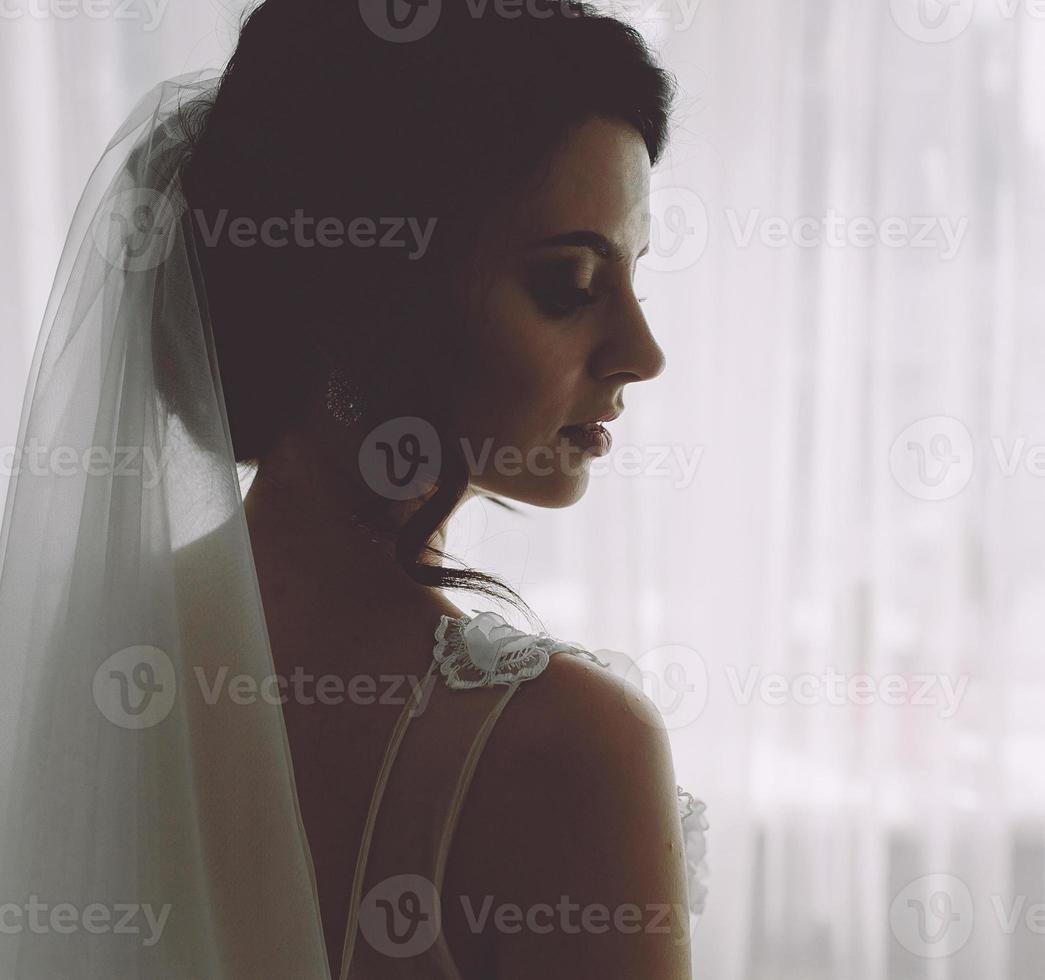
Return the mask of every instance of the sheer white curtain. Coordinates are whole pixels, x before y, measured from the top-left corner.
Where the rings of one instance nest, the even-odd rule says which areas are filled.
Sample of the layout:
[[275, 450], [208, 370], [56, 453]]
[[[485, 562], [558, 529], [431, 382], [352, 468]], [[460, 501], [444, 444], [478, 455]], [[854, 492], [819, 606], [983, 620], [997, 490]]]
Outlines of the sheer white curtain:
[[[1042, 153], [1045, 136], [1045, 22], [1034, 4], [1005, 0], [879, 0], [861, 5], [834, 0], [619, 0], [605, 4], [641, 24], [683, 86], [674, 142], [654, 181], [652, 250], [639, 283], [669, 367], [655, 383], [630, 387], [613, 449], [584, 500], [568, 510], [510, 513], [473, 503], [455, 521], [449, 550], [514, 582], [559, 637], [632, 656], [672, 731], [679, 782], [708, 802], [711, 894], [696, 940], [696, 976], [728, 980], [1040, 979], [1045, 971], [1045, 557], [1045, 337], [1039, 271], [1045, 236]], [[135, 100], [158, 79], [221, 61], [233, 42], [239, 3], [178, 0], [155, 23], [144, 0], [137, 19], [27, 16], [0, 21], [1, 212], [7, 232], [0, 247], [0, 446], [13, 444], [25, 373], [66, 227], [91, 165]]]

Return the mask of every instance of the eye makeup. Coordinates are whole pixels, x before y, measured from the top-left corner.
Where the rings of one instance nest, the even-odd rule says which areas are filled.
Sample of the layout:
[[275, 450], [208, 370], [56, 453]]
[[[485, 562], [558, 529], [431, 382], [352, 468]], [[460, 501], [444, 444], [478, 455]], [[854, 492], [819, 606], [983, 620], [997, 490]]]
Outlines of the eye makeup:
[[529, 291], [538, 309], [548, 317], [556, 319], [570, 317], [584, 307], [592, 305], [598, 301], [598, 296], [591, 291], [591, 283], [583, 281], [586, 264], [577, 257], [562, 257], [557, 259], [541, 261], [530, 268], [526, 277]]

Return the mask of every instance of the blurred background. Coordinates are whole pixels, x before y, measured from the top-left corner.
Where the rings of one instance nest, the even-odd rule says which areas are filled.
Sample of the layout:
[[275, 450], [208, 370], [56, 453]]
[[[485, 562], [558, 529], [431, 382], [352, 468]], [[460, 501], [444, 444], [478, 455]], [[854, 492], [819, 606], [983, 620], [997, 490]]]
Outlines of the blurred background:
[[[507, 512], [486, 502], [469, 503], [452, 526], [448, 550], [470, 565], [499, 573], [521, 591], [556, 636], [636, 661], [635, 675], [661, 708], [672, 737], [678, 781], [707, 804], [711, 894], [694, 942], [695, 976], [727, 980], [1041, 980], [1045, 975], [1045, 300], [1041, 271], [1045, 254], [1045, 4], [1024, 0], [619, 0], [600, 4], [640, 27], [682, 86], [672, 146], [654, 177], [651, 254], [641, 263], [639, 291], [669, 366], [654, 383], [629, 387], [611, 455], [595, 463], [587, 497], [568, 510]], [[0, 446], [14, 446], [26, 376], [66, 231], [87, 176], [114, 131], [143, 93], [163, 78], [224, 62], [234, 45], [243, 3], [222, 0], [0, 0], [0, 352]], [[469, 594], [452, 594], [461, 609], [486, 608]], [[0, 455], [0, 500], [12, 456]]]

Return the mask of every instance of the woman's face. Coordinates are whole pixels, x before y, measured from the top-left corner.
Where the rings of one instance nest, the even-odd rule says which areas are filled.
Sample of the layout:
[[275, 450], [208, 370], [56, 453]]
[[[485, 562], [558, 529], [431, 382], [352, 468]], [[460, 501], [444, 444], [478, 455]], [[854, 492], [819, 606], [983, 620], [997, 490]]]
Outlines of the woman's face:
[[541, 187], [522, 202], [481, 255], [482, 273], [470, 286], [469, 358], [455, 382], [461, 402], [458, 428], [474, 488], [537, 506], [564, 507], [576, 501], [585, 492], [595, 451], [564, 432], [563, 428], [616, 415], [624, 408], [622, 394], [627, 383], [655, 378], [664, 369], [665, 357], [650, 332], [633, 286], [636, 263], [648, 246], [650, 161], [643, 139], [625, 123], [596, 117], [573, 130]]

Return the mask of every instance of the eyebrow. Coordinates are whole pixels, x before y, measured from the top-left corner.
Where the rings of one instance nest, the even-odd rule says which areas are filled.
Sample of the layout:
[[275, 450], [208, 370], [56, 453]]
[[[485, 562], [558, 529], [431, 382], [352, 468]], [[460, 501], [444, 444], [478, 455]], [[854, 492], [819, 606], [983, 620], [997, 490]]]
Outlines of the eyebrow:
[[[623, 262], [625, 258], [622, 246], [618, 243], [610, 240], [600, 233], [588, 230], [579, 230], [556, 235], [530, 243], [529, 248], [564, 246], [573, 246], [589, 248], [599, 256], [614, 262]], [[648, 243], [638, 257], [645, 255], [649, 248]]]

